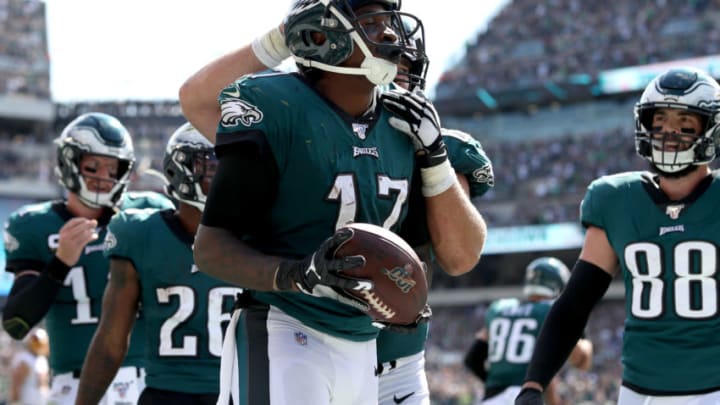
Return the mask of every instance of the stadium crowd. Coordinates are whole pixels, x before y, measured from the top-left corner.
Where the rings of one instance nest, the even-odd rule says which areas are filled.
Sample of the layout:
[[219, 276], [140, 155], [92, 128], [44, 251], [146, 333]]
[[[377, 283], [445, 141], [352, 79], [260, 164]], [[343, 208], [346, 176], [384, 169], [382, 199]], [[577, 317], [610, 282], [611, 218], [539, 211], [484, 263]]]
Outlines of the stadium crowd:
[[490, 23], [487, 30], [480, 33], [467, 47], [466, 57], [453, 68], [444, 73], [438, 86], [438, 93], [451, 94], [476, 88], [484, 88], [491, 92], [512, 88], [526, 88], [548, 80], [560, 83], [567, 82], [574, 74], [594, 77], [603, 70], [720, 53], [720, 20], [717, 0], [672, 0], [593, 2], [574, 0], [552, 0], [540, 2], [529, 0], [514, 0], [511, 7], [504, 7]]
[[[718, 0], [669, 0], [598, 2], [583, 2], [579, 0], [514, 0], [511, 7], [505, 7], [467, 49], [467, 55], [459, 65], [443, 74], [439, 88], [448, 93], [475, 86], [500, 91], [509, 84], [521, 87], [548, 80], [565, 81], [574, 74], [595, 75], [602, 70], [674, 59], [720, 53], [720, 4]], [[632, 144], [632, 128], [622, 127], [611, 131], [565, 134], [530, 141], [482, 142], [493, 163], [496, 186], [477, 202], [490, 227], [578, 221], [579, 203], [590, 181], [601, 175], [645, 168], [645, 163], [636, 157]], [[163, 147], [175, 128], [184, 120], [175, 101], [128, 101], [120, 102], [57, 104], [57, 121], [47, 135], [0, 130], [0, 180], [21, 178], [46, 183], [54, 179], [51, 172], [56, 160], [48, 141], [76, 115], [91, 111], [105, 112], [119, 117], [133, 135], [139, 170], [133, 184], [138, 189], [159, 188], [141, 175], [149, 169], [160, 170]], [[462, 357], [484, 320], [486, 304], [472, 306], [435, 308], [427, 350], [427, 369], [434, 405], [469, 405], [482, 396], [483, 385], [462, 366]], [[0, 0], [0, 94], [21, 94], [49, 98], [48, 61], [46, 39], [43, 2]], [[611, 404], [617, 396], [620, 373], [620, 356], [624, 302], [604, 301], [591, 317], [586, 334], [596, 346], [591, 372], [564, 369], [561, 373], [560, 392], [567, 404]], [[18, 347], [0, 331], [0, 400], [7, 387], [7, 366]], [[695, 35], [696, 41], [686, 41], [688, 35]]]
[[[434, 405], [470, 405], [483, 395], [483, 384], [462, 365], [465, 352], [471, 345], [476, 331], [482, 327], [487, 307], [485, 303], [475, 306], [435, 308], [427, 348], [427, 361], [428, 377]], [[619, 360], [622, 343], [622, 329], [624, 314], [624, 301], [603, 301], [596, 312], [591, 316], [586, 335], [594, 344], [593, 366], [590, 371], [584, 372], [568, 367], [564, 368], [559, 375], [559, 392], [566, 404], [581, 405], [602, 405], [614, 403], [619, 387], [621, 369]]]
[[[631, 142], [632, 128], [617, 128], [612, 131], [559, 136], [526, 141], [491, 142], [484, 144], [484, 148], [493, 161], [495, 185], [477, 204], [482, 205], [484, 216], [492, 226], [542, 224], [577, 220], [578, 206], [586, 187], [592, 179], [605, 174], [646, 168], [642, 160], [637, 159]], [[177, 103], [163, 101], [159, 102], [117, 102], [70, 104], [57, 105], [58, 117], [55, 123], [55, 132], [59, 131], [71, 118], [89, 111], [103, 112], [118, 116], [133, 134], [140, 175], [148, 168], [159, 170], [163, 147], [172, 132], [183, 120]], [[51, 148], [42, 148], [49, 141], [29, 134], [0, 133], [0, 155], [7, 164], [0, 167], [0, 179], [18, 178], [47, 180], [51, 174], [48, 168], [55, 164]], [[44, 151], [40, 156], [38, 150]]]
[[47, 54], [45, 12], [45, 3], [37, 1], [27, 1], [1, 0], [0, 5], [0, 95], [19, 94], [45, 99], [50, 99], [49, 76], [49, 58]]

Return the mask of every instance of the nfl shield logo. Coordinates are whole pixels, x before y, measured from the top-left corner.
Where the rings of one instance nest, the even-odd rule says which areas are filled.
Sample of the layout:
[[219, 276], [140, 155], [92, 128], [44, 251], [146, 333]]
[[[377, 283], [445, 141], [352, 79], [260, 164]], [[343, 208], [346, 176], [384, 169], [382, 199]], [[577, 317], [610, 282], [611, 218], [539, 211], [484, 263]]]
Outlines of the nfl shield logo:
[[368, 124], [358, 123], [354, 123], [352, 124], [353, 132], [360, 138], [358, 139], [364, 140], [366, 137], [366, 132], [368, 128]]
[[295, 339], [298, 344], [303, 346], [307, 345], [307, 335], [299, 331], [295, 332]]
[[125, 398], [126, 395], [129, 388], [130, 383], [128, 382], [118, 382], [113, 384], [113, 389], [118, 393], [120, 398]]
[[677, 205], [668, 205], [666, 208], [666, 213], [670, 218], [674, 220], [678, 219], [681, 212], [684, 207], [684, 204], [681, 204]]

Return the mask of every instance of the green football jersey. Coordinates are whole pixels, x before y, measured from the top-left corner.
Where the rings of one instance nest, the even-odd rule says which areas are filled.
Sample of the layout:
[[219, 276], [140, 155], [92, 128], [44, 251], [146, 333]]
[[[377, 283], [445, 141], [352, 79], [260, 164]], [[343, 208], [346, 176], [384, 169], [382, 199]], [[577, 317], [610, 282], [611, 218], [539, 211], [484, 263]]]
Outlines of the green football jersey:
[[[107, 259], [103, 257], [103, 241], [110, 216], [108, 215], [99, 220], [98, 232], [99, 238], [86, 246], [78, 262], [72, 267], [45, 318], [50, 345], [50, 365], [55, 375], [81, 369], [89, 345], [96, 329], [102, 306], [102, 298], [107, 281], [109, 264]], [[42, 270], [52, 258], [58, 245], [58, 231], [73, 215], [67, 210], [63, 201], [54, 201], [24, 206], [11, 215], [6, 225], [6, 237], [13, 242], [5, 246], [7, 257], [7, 271], [14, 273], [27, 269]], [[122, 209], [140, 207], [172, 207], [172, 203], [160, 194], [145, 192], [129, 192], [124, 194], [121, 205]], [[124, 365], [142, 366], [143, 345], [134, 333]], [[143, 329], [142, 319], [138, 319], [138, 331]]]
[[[480, 142], [467, 133], [455, 130], [442, 129], [443, 138], [448, 150], [448, 157], [455, 171], [465, 175], [469, 183], [471, 197], [479, 197], [486, 193], [494, 184], [494, 179], [491, 162], [481, 146]], [[400, 333], [387, 330], [381, 330], [377, 338], [377, 353], [379, 362], [384, 363], [421, 352], [424, 348], [428, 333], [428, 323], [420, 325], [417, 330], [411, 333]], [[423, 260], [432, 260], [432, 257], [422, 257]]]
[[535, 344], [543, 323], [552, 305], [552, 300], [534, 301], [523, 301], [516, 299], [502, 299], [492, 303], [486, 313], [485, 326], [488, 332], [488, 372], [485, 384], [486, 388], [501, 388], [511, 386], [519, 386], [523, 383], [528, 365], [531, 359]]
[[153, 388], [177, 392], [194, 393], [219, 393], [219, 373], [223, 334], [231, 315], [234, 298], [242, 290], [228, 285], [199, 271], [194, 263], [192, 251], [193, 235], [188, 234], [174, 215], [174, 210], [135, 209], [122, 211], [111, 220], [106, 240], [106, 257], [121, 258], [131, 261], [137, 271], [141, 288], [141, 303], [145, 320], [145, 353], [146, 385]]
[[[298, 259], [310, 254], [339, 227], [351, 222], [371, 223], [396, 231], [406, 215], [408, 197], [414, 169], [414, 149], [409, 138], [388, 125], [389, 112], [379, 103], [363, 118], [354, 118], [340, 111], [295, 74], [272, 74], [246, 77], [225, 89], [220, 96], [222, 118], [218, 128], [218, 145], [242, 138], [246, 131], [264, 134], [278, 167], [279, 181], [275, 200], [269, 212], [265, 235], [261, 238], [248, 235], [247, 242], [264, 253]], [[356, 309], [331, 299], [290, 292], [277, 293], [254, 292], [255, 299], [275, 306], [312, 328], [347, 339], [363, 341], [375, 338], [377, 331], [368, 316]]]
[[470, 189], [470, 196], [474, 198], [482, 196], [494, 186], [494, 175], [491, 161], [484, 151], [480, 142], [467, 133], [457, 130], [447, 129], [443, 128], [442, 131], [443, 140], [446, 145], [448, 152], [448, 157], [452, 165], [456, 172], [465, 175], [469, 183]]
[[717, 214], [717, 203], [720, 199], [720, 184], [714, 172], [684, 203], [671, 203], [661, 192], [648, 173], [630, 172], [599, 178], [590, 185], [581, 206], [582, 223], [604, 229], [621, 266], [626, 290], [626, 316], [622, 357], [624, 382], [650, 392], [669, 393], [693, 393], [720, 387], [720, 368], [713, 360], [720, 357], [720, 346], [714, 344], [720, 325], [718, 291], [718, 247], [720, 243], [720, 218]]

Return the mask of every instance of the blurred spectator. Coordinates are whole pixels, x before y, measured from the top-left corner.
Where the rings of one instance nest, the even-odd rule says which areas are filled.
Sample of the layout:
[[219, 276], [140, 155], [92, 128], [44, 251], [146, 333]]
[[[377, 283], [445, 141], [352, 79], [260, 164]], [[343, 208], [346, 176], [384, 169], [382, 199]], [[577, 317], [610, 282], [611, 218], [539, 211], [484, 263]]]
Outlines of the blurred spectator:
[[160, 177], [150, 174], [162, 170], [162, 158], [167, 141], [177, 127], [186, 121], [183, 116], [178, 101], [127, 101], [105, 102], [69, 103], [57, 105], [57, 118], [54, 124], [56, 133], [78, 115], [90, 112], [103, 112], [117, 117], [129, 130], [133, 139], [134, 146], [137, 163], [131, 184], [130, 189], [162, 191], [163, 182]]
[[50, 99], [49, 80], [49, 62], [47, 40], [45, 10], [45, 3], [39, 0], [0, 0], [0, 95], [11, 94], [17, 94], [45, 99]]
[[[433, 404], [450, 405], [472, 404], [483, 396], [483, 388], [478, 379], [465, 369], [462, 363], [464, 354], [474, 340], [475, 331], [483, 327], [486, 305], [446, 307], [433, 307], [433, 314], [428, 342], [426, 348], [426, 367]], [[620, 356], [624, 316], [624, 301], [602, 301], [591, 315], [586, 334], [595, 347], [592, 367], [587, 373], [566, 366], [560, 373], [560, 382], [557, 389], [564, 402], [570, 404], [581, 404], [585, 403], [600, 405], [616, 403], [621, 377]]]
[[[716, 54], [720, 53], [720, 16], [717, 2], [706, 0], [668, 0], [593, 2], [574, 0], [514, 0], [501, 10], [484, 31], [468, 47], [464, 58], [441, 77], [436, 93], [452, 98], [452, 94], [473, 92], [479, 87], [491, 92], [536, 87], [546, 82], [567, 83], [576, 75], [596, 77], [598, 72], [608, 69]], [[690, 36], [696, 40], [687, 41]]]
[[47, 358], [49, 351], [49, 342], [47, 332], [41, 328], [36, 328], [23, 339], [23, 347], [15, 353], [11, 363], [11, 376], [9, 394], [9, 400], [11, 404], [28, 405], [44, 404], [48, 398], [49, 390], [49, 366]]
[[[591, 180], [604, 174], [645, 168], [645, 163], [635, 155], [634, 147], [626, 141], [633, 133], [633, 129], [624, 127], [608, 131], [592, 131], [586, 134], [579, 129], [577, 133], [523, 141], [484, 142], [484, 148], [493, 161], [496, 184], [478, 203], [487, 222], [492, 226], [540, 224], [577, 221], [580, 201]], [[173, 130], [184, 121], [179, 105], [173, 101], [127, 101], [120, 102], [57, 104], [57, 117], [49, 133], [39, 134], [17, 133], [0, 129], [0, 156], [4, 163], [0, 168], [0, 180], [19, 178], [54, 182], [55, 150], [50, 142], [70, 120], [83, 113], [95, 111], [116, 115], [132, 133], [138, 163], [131, 188], [161, 190], [163, 183], [149, 173], [160, 170], [164, 146]]]
[[132, 134], [138, 164], [132, 180], [130, 189], [162, 191], [163, 182], [156, 176], [151, 176], [152, 170], [160, 170], [162, 166], [163, 149], [175, 129], [185, 121], [182, 115], [179, 105], [176, 101], [128, 101], [126, 102], [70, 103], [56, 105], [57, 118], [50, 129], [39, 129], [35, 132], [27, 128], [17, 128], [10, 130], [12, 121], [0, 119], [0, 159], [4, 162], [0, 167], [0, 181], [15, 180], [35, 181], [41, 183], [55, 184], [54, 168], [56, 163], [55, 148], [51, 141], [57, 137], [64, 126], [80, 114], [93, 111], [108, 113], [119, 118]]

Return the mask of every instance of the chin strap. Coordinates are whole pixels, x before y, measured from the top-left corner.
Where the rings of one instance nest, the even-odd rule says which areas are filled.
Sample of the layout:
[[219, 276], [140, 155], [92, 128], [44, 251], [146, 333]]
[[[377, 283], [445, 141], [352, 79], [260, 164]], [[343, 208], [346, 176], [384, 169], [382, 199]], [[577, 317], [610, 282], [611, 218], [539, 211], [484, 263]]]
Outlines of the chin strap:
[[360, 67], [347, 67], [335, 66], [316, 61], [294, 56], [295, 61], [301, 65], [310, 68], [316, 68], [320, 70], [341, 74], [354, 75], [363, 75], [372, 83], [376, 85], [386, 85], [392, 83], [397, 73], [397, 66], [390, 61], [372, 56], [366, 57]]

